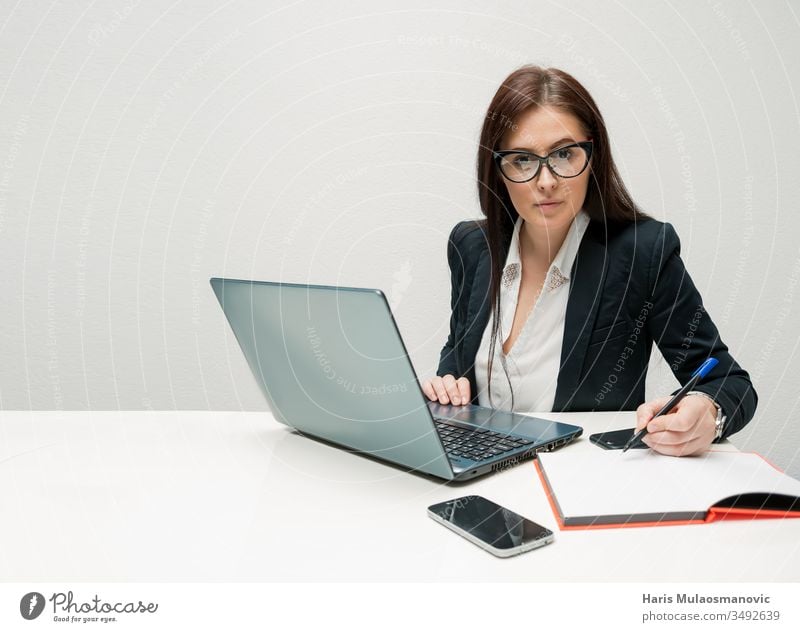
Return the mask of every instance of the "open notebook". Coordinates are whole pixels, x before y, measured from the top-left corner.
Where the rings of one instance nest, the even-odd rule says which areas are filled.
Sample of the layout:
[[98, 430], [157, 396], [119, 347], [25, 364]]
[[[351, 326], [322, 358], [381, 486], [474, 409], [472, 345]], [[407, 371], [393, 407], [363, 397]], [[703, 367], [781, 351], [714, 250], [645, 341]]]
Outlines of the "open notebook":
[[784, 474], [755, 453], [711, 451], [696, 457], [672, 457], [661, 455], [651, 450], [636, 450], [623, 453], [619, 450], [597, 450], [578, 454], [565, 451], [538, 454], [535, 463], [538, 473], [561, 529], [617, 527], [706, 522], [722, 518], [773, 518], [800, 517], [800, 482]]

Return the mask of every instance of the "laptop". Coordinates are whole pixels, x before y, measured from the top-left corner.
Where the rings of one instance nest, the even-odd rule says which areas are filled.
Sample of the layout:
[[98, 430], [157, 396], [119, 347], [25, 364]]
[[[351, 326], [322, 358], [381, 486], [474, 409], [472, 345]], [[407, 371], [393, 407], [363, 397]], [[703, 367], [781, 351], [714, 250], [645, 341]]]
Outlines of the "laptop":
[[429, 401], [423, 392], [384, 293], [375, 289], [214, 278], [209, 281], [251, 370], [276, 420], [302, 433], [369, 456], [447, 481], [462, 481], [506, 468], [532, 456], [539, 450], [548, 451], [566, 444], [582, 434], [582, 427], [474, 405], [454, 406]]

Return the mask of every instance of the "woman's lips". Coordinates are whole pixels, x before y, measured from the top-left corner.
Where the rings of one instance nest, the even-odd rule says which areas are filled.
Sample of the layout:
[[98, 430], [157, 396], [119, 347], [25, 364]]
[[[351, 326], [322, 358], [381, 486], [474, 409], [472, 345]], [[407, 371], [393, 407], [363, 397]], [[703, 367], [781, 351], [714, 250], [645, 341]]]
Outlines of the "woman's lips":
[[556, 206], [560, 204], [562, 202], [553, 202], [549, 203], [543, 203], [536, 205], [544, 208], [551, 208]]

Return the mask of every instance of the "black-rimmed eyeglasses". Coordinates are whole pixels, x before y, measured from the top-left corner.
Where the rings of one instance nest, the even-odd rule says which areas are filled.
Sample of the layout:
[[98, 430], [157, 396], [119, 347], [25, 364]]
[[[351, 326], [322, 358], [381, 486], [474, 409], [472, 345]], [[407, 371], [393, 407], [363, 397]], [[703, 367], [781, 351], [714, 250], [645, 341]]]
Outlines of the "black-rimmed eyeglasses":
[[519, 183], [530, 181], [537, 176], [542, 165], [546, 164], [553, 175], [562, 178], [572, 178], [581, 174], [587, 167], [592, 154], [593, 140], [588, 140], [556, 148], [546, 156], [542, 157], [531, 152], [515, 150], [492, 151], [495, 163], [502, 174], [511, 181]]

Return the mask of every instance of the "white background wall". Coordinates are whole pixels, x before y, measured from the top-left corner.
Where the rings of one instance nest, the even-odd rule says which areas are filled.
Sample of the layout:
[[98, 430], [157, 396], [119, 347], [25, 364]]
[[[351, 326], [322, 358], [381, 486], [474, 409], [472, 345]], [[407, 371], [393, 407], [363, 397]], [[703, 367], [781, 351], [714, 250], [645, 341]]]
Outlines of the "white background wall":
[[[682, 240], [684, 260], [734, 357], [750, 372], [760, 397], [758, 415], [735, 442], [761, 452], [800, 476], [798, 317], [800, 262], [798, 201], [800, 8], [788, 2], [578, 2], [376, 1], [234, 2], [1, 3], [0, 8], [0, 242], [2, 317], [0, 324], [0, 409], [262, 409], [266, 408], [208, 285], [210, 275], [375, 287], [387, 292], [419, 375], [434, 375], [449, 316], [449, 275], [445, 255], [447, 234], [457, 220], [479, 216], [473, 167], [481, 118], [502, 78], [523, 63], [562, 67], [588, 86], [605, 115], [622, 175], [637, 200], [650, 214], [674, 224]], [[656, 353], [648, 383], [648, 398], [672, 390], [677, 382]]]

